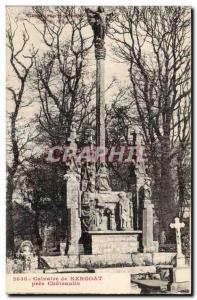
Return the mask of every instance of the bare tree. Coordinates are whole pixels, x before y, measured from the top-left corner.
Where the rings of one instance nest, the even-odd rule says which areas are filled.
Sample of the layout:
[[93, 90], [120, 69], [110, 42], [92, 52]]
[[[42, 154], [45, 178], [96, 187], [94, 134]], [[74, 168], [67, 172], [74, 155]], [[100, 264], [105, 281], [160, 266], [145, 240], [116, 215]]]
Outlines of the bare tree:
[[[191, 90], [190, 57], [191, 45], [190, 38], [191, 26], [190, 22], [191, 18], [191, 13], [190, 9], [183, 7], [133, 7], [129, 8], [122, 8], [120, 13], [117, 17], [112, 29], [110, 36], [116, 43], [114, 47], [114, 51], [117, 57], [123, 61], [129, 62], [130, 67], [129, 72], [131, 83], [132, 100], [134, 98], [137, 109], [146, 144], [149, 148], [150, 156], [151, 175], [154, 183], [154, 202], [161, 221], [161, 226], [167, 230], [172, 217], [176, 214], [174, 184], [173, 159], [177, 156], [172, 145], [173, 133], [177, 133], [180, 124], [188, 128], [190, 116], [185, 110], [187, 117], [182, 117], [177, 119], [178, 108], [182, 107], [186, 101], [188, 106]], [[184, 147], [188, 145], [188, 140]]]
[[[10, 255], [14, 252], [14, 239], [13, 214], [13, 196], [16, 186], [16, 176], [19, 169], [25, 158], [24, 153], [27, 149], [27, 145], [32, 139], [32, 137], [26, 134], [26, 137], [24, 137], [24, 133], [27, 129], [25, 123], [23, 127], [23, 133], [19, 128], [18, 122], [20, 115], [20, 111], [24, 105], [24, 95], [29, 73], [33, 65], [34, 55], [24, 55], [29, 40], [29, 36], [26, 29], [25, 24], [23, 24], [23, 29], [22, 42], [20, 48], [16, 49], [15, 45], [15, 41], [16, 33], [18, 29], [18, 25], [17, 20], [14, 26], [10, 20], [8, 25], [7, 34], [7, 43], [9, 59], [14, 75], [17, 79], [17, 84], [14, 86], [6, 86], [9, 92], [8, 96], [11, 102], [13, 107], [12, 112], [8, 114], [8, 121], [9, 123], [8, 128], [10, 132], [9, 137], [8, 145], [8, 149], [10, 157], [7, 166], [8, 175], [7, 178], [7, 250]], [[23, 138], [21, 135], [23, 134]]]
[[[191, 101], [189, 101], [186, 98], [184, 104], [183, 102], [178, 105], [173, 123], [172, 127], [173, 131], [172, 139], [171, 141], [173, 150], [173, 154], [176, 158], [177, 174], [177, 204], [179, 208], [179, 212], [180, 218], [183, 218], [185, 210], [185, 208], [190, 208], [191, 202], [191, 145]], [[175, 117], [177, 121], [174, 121]]]
[[[71, 126], [75, 125], [78, 131], [83, 131], [84, 125], [91, 126], [94, 121], [92, 114], [95, 110], [95, 106], [93, 101], [95, 96], [95, 85], [94, 74], [89, 69], [87, 57], [92, 46], [92, 40], [91, 33], [87, 36], [87, 20], [84, 9], [77, 7], [33, 7], [33, 18], [26, 20], [39, 32], [43, 42], [44, 53], [39, 57], [35, 57], [35, 68], [32, 75], [33, 83], [33, 87], [38, 92], [37, 97], [40, 101], [41, 105], [39, 120], [41, 131], [53, 144], [64, 143], [70, 132]], [[51, 14], [54, 18], [49, 18]]]

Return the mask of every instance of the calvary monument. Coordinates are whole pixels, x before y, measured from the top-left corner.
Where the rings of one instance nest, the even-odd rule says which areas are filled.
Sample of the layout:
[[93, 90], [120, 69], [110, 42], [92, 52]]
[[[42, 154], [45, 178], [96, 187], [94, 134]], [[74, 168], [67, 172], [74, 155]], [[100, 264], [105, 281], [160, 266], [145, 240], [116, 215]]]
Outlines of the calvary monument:
[[[134, 253], [139, 251], [152, 252], [156, 250], [157, 244], [153, 240], [153, 204], [151, 204], [150, 181], [146, 174], [144, 163], [138, 163], [135, 167], [134, 173], [135, 178], [133, 186], [133, 192], [127, 193], [123, 191], [115, 192], [111, 191], [108, 168], [105, 159], [105, 155], [99, 157], [98, 162], [86, 162], [82, 165], [73, 158], [67, 162], [67, 169], [65, 177], [66, 183], [66, 207], [68, 223], [68, 229], [65, 246], [65, 254], [70, 255], [93, 255], [95, 260], [97, 256], [107, 257], [105, 255], [118, 254], [116, 257], [117, 263], [127, 262], [127, 258], [126, 254]], [[105, 64], [106, 49], [105, 48], [105, 35], [112, 14], [105, 14], [104, 9], [100, 6], [97, 11], [86, 10], [89, 23], [94, 33], [94, 39], [96, 66], [96, 145], [100, 150], [105, 149], [105, 99], [104, 86]], [[68, 142], [72, 149], [76, 148], [78, 142], [74, 127]], [[142, 212], [139, 208], [139, 191], [143, 189], [144, 200], [144, 206]], [[143, 222], [139, 225], [139, 219], [138, 214], [143, 215]], [[91, 136], [89, 138], [89, 147], [93, 147], [93, 142]], [[137, 146], [134, 140], [133, 149]]]

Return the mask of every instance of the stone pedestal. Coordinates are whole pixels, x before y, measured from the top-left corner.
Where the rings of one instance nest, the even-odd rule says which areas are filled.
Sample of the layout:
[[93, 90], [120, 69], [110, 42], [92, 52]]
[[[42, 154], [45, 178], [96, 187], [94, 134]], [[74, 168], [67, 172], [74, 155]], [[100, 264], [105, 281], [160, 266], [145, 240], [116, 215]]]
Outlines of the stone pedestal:
[[79, 192], [80, 184], [78, 179], [78, 175], [73, 172], [73, 173], [68, 174], [65, 176], [66, 182], [66, 199], [67, 215], [69, 222], [69, 228], [68, 249], [68, 253], [66, 254], [73, 255], [78, 255], [79, 253], [79, 240], [81, 236], [81, 224], [79, 215], [80, 199], [80, 190]]
[[180, 253], [177, 253], [176, 260], [176, 265], [179, 269], [179, 267], [184, 267], [185, 265], [185, 258], [184, 254]]
[[141, 231], [112, 231], [109, 230], [105, 231], [89, 231], [88, 233], [90, 237], [90, 240], [91, 254], [114, 254], [116, 253], [117, 255], [121, 254], [134, 253], [138, 251], [139, 246], [138, 239], [138, 235], [141, 234]]
[[191, 288], [191, 268], [187, 266], [183, 267], [175, 268], [173, 270], [173, 281], [170, 288], [171, 292], [178, 293], [176, 292], [181, 292], [185, 291], [186, 292], [190, 292]]
[[155, 252], [155, 246], [153, 240], [153, 208], [154, 206], [149, 200], [145, 200], [144, 202], [143, 217], [143, 251], [146, 252]]

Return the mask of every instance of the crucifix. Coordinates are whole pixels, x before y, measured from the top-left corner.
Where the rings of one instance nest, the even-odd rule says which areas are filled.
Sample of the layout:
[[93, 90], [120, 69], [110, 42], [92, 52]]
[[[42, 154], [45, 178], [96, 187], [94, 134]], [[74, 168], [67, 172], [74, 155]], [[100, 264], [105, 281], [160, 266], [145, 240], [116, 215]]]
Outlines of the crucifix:
[[108, 14], [106, 13], [105, 12], [104, 7], [100, 6], [99, 5], [97, 11], [92, 11], [91, 9], [87, 8], [86, 11], [88, 19], [88, 21], [91, 26], [94, 33], [94, 43], [96, 47], [103, 48], [104, 46], [104, 41], [105, 35], [109, 26], [109, 23], [113, 15], [113, 12]]
[[170, 226], [170, 227], [175, 229], [176, 231], [176, 236], [177, 252], [177, 266], [181, 266], [185, 264], [185, 259], [183, 254], [182, 253], [181, 236], [181, 228], [184, 228], [185, 226], [185, 224], [184, 223], [180, 223], [178, 216], [176, 219], [175, 217], [175, 223], [171, 223]]

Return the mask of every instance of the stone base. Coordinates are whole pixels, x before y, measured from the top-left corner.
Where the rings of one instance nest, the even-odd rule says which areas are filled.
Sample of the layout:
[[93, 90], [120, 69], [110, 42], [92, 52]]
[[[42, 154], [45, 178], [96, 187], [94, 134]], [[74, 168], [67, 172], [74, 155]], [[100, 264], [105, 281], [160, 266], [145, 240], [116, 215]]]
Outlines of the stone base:
[[149, 266], [153, 265], [152, 253], [133, 253], [132, 256], [133, 266]]
[[72, 245], [72, 243], [69, 247], [67, 254], [73, 256], [74, 254], [74, 256], [79, 254], [79, 244]]
[[173, 282], [171, 285], [171, 292], [177, 293], [180, 292], [184, 292], [189, 293], [191, 290], [191, 268], [185, 265], [184, 267], [178, 268], [174, 268], [173, 271]]
[[180, 268], [174, 268], [173, 271], [173, 281], [174, 283], [187, 282], [191, 282], [191, 271], [190, 267], [184, 266], [186, 267]]
[[91, 231], [89, 232], [88, 232], [90, 239], [90, 254], [126, 254], [138, 252], [139, 245], [138, 238], [139, 234], [141, 234], [141, 231]]
[[80, 255], [80, 266], [90, 268], [98, 268], [111, 267], [115, 267], [132, 266], [132, 261], [131, 254], [118, 254], [114, 253], [116, 254], [106, 254], [86, 255]]
[[[134, 267], [153, 266], [162, 265], [168, 269], [173, 267], [175, 260], [176, 253], [162, 253], [164, 252], [156, 253], [118, 253], [114, 253], [104, 254], [73, 255], [57, 256], [43, 256], [40, 258], [44, 261], [43, 265], [45, 269], [70, 268], [74, 268], [78, 267], [91, 269], [94, 268], [101, 268], [110, 267], [114, 268], [131, 266]], [[178, 278], [180, 269], [176, 268], [176, 272], [174, 273], [174, 277]], [[184, 268], [185, 271], [188, 268]], [[186, 271], [185, 274], [189, 274]], [[179, 275], [182, 276], [182, 274]]]
[[176, 266], [179, 267], [184, 267], [185, 265], [185, 256], [182, 254], [177, 254], [176, 259]]
[[159, 251], [159, 243], [156, 241], [154, 241], [153, 240], [152, 245], [147, 246], [143, 246], [143, 252], [146, 253], [154, 253]]

